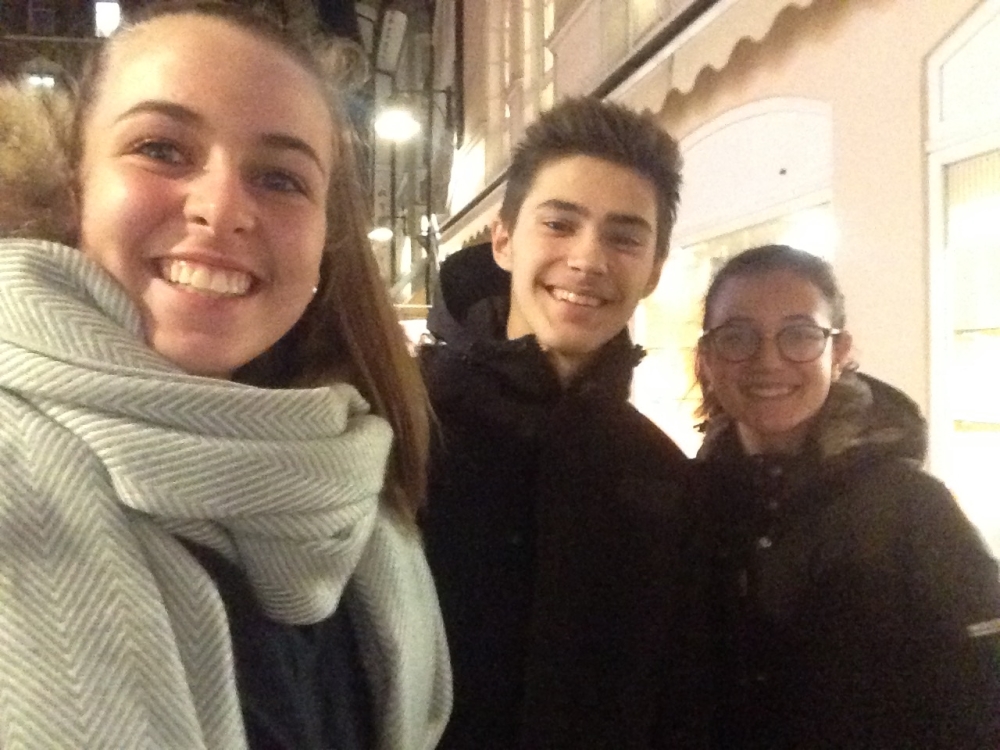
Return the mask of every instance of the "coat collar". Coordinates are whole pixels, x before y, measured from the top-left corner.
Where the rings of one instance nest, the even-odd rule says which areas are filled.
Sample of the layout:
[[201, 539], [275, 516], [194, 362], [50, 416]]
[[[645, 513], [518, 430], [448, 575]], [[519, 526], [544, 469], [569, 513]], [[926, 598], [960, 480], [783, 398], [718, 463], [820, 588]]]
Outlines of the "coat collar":
[[[829, 395], [810, 432], [806, 452], [823, 465], [839, 462], [859, 453], [894, 456], [922, 463], [927, 452], [927, 425], [914, 401], [897, 389], [871, 376], [856, 372], [848, 372], [832, 385]], [[699, 458], [717, 459], [742, 455], [733, 421], [727, 415], [719, 415], [709, 420], [706, 426], [704, 442], [698, 454]]]

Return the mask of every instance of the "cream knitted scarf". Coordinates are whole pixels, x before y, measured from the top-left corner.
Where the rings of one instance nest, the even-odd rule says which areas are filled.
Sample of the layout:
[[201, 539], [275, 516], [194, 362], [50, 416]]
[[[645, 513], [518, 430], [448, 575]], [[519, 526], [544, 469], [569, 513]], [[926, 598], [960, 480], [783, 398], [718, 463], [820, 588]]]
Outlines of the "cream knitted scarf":
[[406, 750], [434, 747], [450, 709], [450, 681], [444, 637], [434, 591], [416, 533], [378, 507], [392, 431], [349, 384], [310, 390], [269, 390], [185, 375], [143, 345], [139, 317], [125, 294], [102, 270], [72, 248], [36, 241], [0, 240], [0, 748], [245, 748], [224, 608], [213, 582], [176, 539], [181, 535], [212, 547], [242, 566], [268, 615], [286, 623], [313, 623], [331, 614], [346, 592], [378, 713], [380, 747]]

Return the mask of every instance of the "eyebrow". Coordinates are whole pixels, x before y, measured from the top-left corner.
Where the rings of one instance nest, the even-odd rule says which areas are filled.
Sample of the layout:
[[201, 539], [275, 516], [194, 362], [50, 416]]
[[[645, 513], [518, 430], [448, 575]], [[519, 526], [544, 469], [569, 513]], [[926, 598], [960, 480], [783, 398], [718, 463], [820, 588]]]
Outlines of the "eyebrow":
[[[560, 199], [552, 198], [538, 204], [535, 210], [547, 208], [569, 212], [584, 217], [589, 217], [592, 212], [582, 205], [573, 202]], [[617, 225], [632, 226], [653, 232], [653, 228], [646, 219], [636, 214], [618, 213], [608, 213], [604, 218], [606, 222]]]
[[[187, 107], [172, 102], [160, 100], [147, 100], [138, 103], [114, 119], [115, 124], [140, 114], [151, 113], [165, 116], [191, 126], [203, 126], [206, 120], [203, 116]], [[274, 149], [295, 151], [303, 154], [316, 164], [321, 173], [325, 175], [327, 171], [318, 154], [308, 143], [298, 137], [282, 133], [265, 133], [259, 137], [259, 141], [267, 147]]]

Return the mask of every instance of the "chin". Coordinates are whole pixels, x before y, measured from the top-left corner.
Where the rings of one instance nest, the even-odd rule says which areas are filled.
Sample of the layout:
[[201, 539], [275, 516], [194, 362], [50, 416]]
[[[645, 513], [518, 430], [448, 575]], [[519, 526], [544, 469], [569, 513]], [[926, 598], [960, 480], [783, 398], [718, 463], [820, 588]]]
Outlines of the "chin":
[[165, 358], [188, 374], [219, 379], [230, 379], [233, 373], [250, 359], [236, 356], [228, 357], [220, 356], [218, 349], [211, 352], [174, 351], [153, 347]]
[[588, 356], [600, 350], [614, 335], [605, 335], [601, 332], [592, 330], [576, 331], [568, 335], [558, 336], [553, 338], [548, 348], [573, 356]]

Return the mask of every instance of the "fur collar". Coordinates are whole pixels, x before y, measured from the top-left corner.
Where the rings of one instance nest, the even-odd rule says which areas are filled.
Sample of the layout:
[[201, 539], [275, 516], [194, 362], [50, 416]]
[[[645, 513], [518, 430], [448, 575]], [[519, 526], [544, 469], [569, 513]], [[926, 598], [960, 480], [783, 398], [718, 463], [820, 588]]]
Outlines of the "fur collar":
[[72, 121], [72, 105], [67, 97], [58, 93], [36, 91], [26, 86], [0, 82], [0, 237], [31, 237], [75, 245], [76, 233], [76, 215], [70, 152]]
[[[810, 441], [817, 451], [819, 459], [824, 463], [858, 449], [866, 449], [923, 463], [927, 450], [927, 425], [914, 401], [897, 389], [873, 377], [858, 372], [848, 372], [832, 385], [830, 393], [811, 430]], [[709, 421], [699, 457], [711, 457], [724, 450], [725, 438], [733, 429], [733, 421], [727, 416], [721, 415]]]

